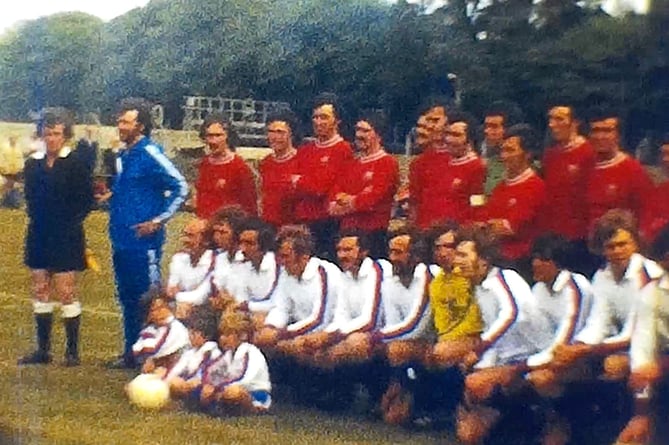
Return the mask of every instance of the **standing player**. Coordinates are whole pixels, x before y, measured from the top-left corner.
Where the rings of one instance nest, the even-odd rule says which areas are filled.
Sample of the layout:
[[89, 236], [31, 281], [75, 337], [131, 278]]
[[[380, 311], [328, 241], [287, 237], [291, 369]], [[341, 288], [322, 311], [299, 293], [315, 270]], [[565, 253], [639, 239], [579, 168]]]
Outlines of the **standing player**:
[[56, 303], [49, 300], [52, 290], [61, 305], [67, 340], [65, 366], [76, 366], [80, 362], [78, 349], [81, 306], [76, 294], [76, 273], [85, 269], [83, 222], [93, 203], [93, 191], [91, 177], [85, 166], [74, 157], [65, 142], [72, 137], [72, 122], [63, 114], [47, 113], [44, 122], [44, 135], [47, 151], [33, 153], [25, 165], [25, 192], [29, 222], [26, 240], [25, 263], [30, 269], [33, 295], [33, 310], [37, 334], [37, 351], [20, 359], [18, 364], [45, 364], [51, 361], [50, 349], [54, 307]]
[[493, 233], [501, 242], [501, 253], [503, 261], [529, 279], [530, 275], [529, 254], [534, 237], [538, 234], [537, 224], [545, 199], [545, 188], [543, 182], [531, 167], [531, 157], [537, 146], [536, 136], [528, 125], [518, 124], [508, 129], [501, 153], [501, 157], [505, 170], [505, 179], [493, 191], [489, 200], [481, 210], [482, 215], [476, 218], [487, 222]]
[[500, 159], [501, 147], [505, 137], [505, 131], [510, 126], [509, 117], [502, 104], [494, 104], [485, 112], [484, 119], [484, 140], [480, 147], [480, 156], [484, 160], [486, 167], [486, 175], [484, 188], [486, 195], [489, 195], [492, 191], [503, 179], [503, 165]]
[[387, 249], [387, 232], [395, 193], [399, 184], [399, 168], [397, 160], [386, 152], [382, 145], [382, 136], [385, 130], [384, 117], [378, 113], [369, 112], [362, 115], [356, 124], [355, 131], [355, 142], [360, 155], [346, 166], [330, 195], [329, 213], [336, 217], [341, 217], [341, 228], [345, 230], [357, 229], [364, 232], [369, 241], [370, 254], [374, 259], [383, 256]]
[[647, 222], [648, 197], [652, 196], [653, 186], [647, 174], [639, 162], [622, 151], [620, 144], [620, 118], [616, 113], [603, 111], [590, 117], [590, 139], [596, 153], [596, 164], [589, 181], [586, 191], [586, 197], [589, 210], [588, 221], [590, 231], [594, 226], [596, 221], [610, 209], [626, 209], [632, 212], [640, 227], [644, 227]]
[[188, 192], [187, 182], [163, 152], [162, 148], [150, 139], [152, 124], [149, 104], [141, 99], [126, 99], [121, 103], [118, 118], [119, 139], [126, 145], [117, 158], [117, 173], [111, 194], [109, 227], [112, 244], [117, 293], [123, 309], [125, 345], [123, 355], [108, 366], [119, 368], [135, 367], [132, 346], [138, 337], [143, 317], [139, 302], [141, 295], [146, 292], [151, 284], [160, 285], [160, 262], [165, 235], [165, 223], [170, 219], [183, 203]]
[[558, 105], [551, 108], [548, 114], [548, 122], [552, 137], [555, 143], [544, 152], [542, 163], [543, 176], [546, 188], [546, 204], [542, 212], [542, 230], [564, 236], [571, 244], [565, 267], [592, 276], [597, 265], [592, 263], [593, 259], [587, 247], [588, 223], [588, 208], [584, 191], [595, 164], [595, 154], [591, 144], [582, 136], [578, 134], [578, 122], [573, 106]]
[[441, 222], [448, 216], [443, 213], [443, 202], [450, 190], [451, 183], [445, 183], [443, 179], [445, 173], [449, 168], [450, 155], [445, 144], [445, 134], [448, 120], [446, 107], [444, 103], [432, 98], [422, 109], [417, 128], [418, 143], [424, 147], [424, 151], [411, 162], [409, 177], [410, 197], [414, 222], [419, 229], [429, 229], [433, 224]]
[[442, 199], [441, 219], [445, 221], [447, 219], [452, 220], [460, 224], [471, 221], [474, 216], [471, 205], [478, 195], [483, 195], [486, 170], [484, 162], [478, 157], [472, 147], [474, 143], [473, 136], [474, 132], [469, 118], [461, 113], [452, 113], [449, 117], [449, 123], [446, 134], [447, 147], [451, 156], [448, 169], [442, 172], [442, 181], [450, 187], [444, 191], [445, 195]]
[[284, 225], [293, 223], [295, 219], [294, 210], [294, 196], [292, 192], [292, 177], [298, 173], [297, 151], [294, 147], [298, 125], [297, 120], [293, 113], [287, 110], [283, 110], [267, 117], [267, 137], [268, 143], [273, 152], [262, 160], [259, 167], [261, 180], [261, 186], [262, 216], [263, 220], [271, 224], [277, 229]]
[[654, 241], [659, 232], [669, 223], [669, 133], [664, 138], [660, 150], [660, 165], [662, 169], [663, 176], [662, 180], [655, 188], [655, 193], [649, 203], [649, 219], [642, 231], [647, 241], [651, 242]]
[[343, 173], [343, 169], [352, 158], [351, 146], [339, 135], [340, 113], [335, 95], [323, 93], [314, 100], [312, 119], [314, 133], [316, 140], [303, 145], [298, 151], [298, 173], [291, 178], [296, 199], [295, 210], [296, 221], [308, 225], [314, 239], [316, 255], [329, 259], [335, 258], [333, 241], [338, 231], [338, 220], [328, 214], [328, 197], [338, 177]]
[[236, 134], [224, 117], [216, 112], [206, 117], [200, 129], [200, 137], [206, 141], [210, 153], [201, 160], [198, 170], [198, 177], [195, 184], [196, 192], [196, 212], [199, 218], [208, 218], [223, 206], [238, 205], [249, 214], [257, 214], [257, 197], [253, 172], [240, 156], [234, 154]]

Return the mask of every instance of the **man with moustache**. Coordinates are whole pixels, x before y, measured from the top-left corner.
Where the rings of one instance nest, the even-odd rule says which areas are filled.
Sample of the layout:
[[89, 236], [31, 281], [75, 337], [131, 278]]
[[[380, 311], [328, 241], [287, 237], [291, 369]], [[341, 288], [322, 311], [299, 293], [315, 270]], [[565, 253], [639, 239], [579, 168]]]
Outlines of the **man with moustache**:
[[118, 118], [119, 139], [128, 147], [120, 152], [117, 162], [118, 171], [111, 192], [98, 196], [99, 201], [111, 198], [109, 228], [113, 251], [113, 261], [116, 279], [117, 294], [122, 306], [125, 342], [124, 353], [116, 360], [107, 364], [114, 368], [134, 368], [136, 364], [131, 347], [137, 341], [143, 318], [140, 307], [140, 298], [152, 284], [160, 285], [160, 262], [165, 235], [165, 225], [183, 203], [188, 192], [188, 186], [184, 178], [165, 155], [161, 147], [150, 139], [152, 124], [149, 103], [142, 99], [127, 99], [121, 102]]
[[298, 172], [291, 177], [295, 198], [295, 218], [299, 223], [306, 224], [313, 236], [315, 246], [314, 255], [329, 259], [334, 259], [334, 246], [333, 241], [338, 231], [338, 220], [328, 213], [328, 197], [337, 179], [343, 172], [343, 168], [352, 158], [351, 146], [339, 135], [340, 113], [336, 96], [330, 93], [322, 93], [314, 100], [312, 119], [315, 140], [300, 147], [297, 154]]
[[371, 257], [377, 258], [385, 255], [387, 248], [387, 231], [393, 203], [393, 198], [399, 184], [399, 166], [397, 160], [386, 152], [382, 145], [382, 135], [384, 131], [384, 123], [383, 116], [376, 112], [367, 112], [362, 115], [356, 124], [355, 142], [360, 154], [346, 166], [330, 195], [329, 213], [336, 217], [341, 217], [341, 230], [357, 229], [364, 232], [369, 241], [369, 253]]

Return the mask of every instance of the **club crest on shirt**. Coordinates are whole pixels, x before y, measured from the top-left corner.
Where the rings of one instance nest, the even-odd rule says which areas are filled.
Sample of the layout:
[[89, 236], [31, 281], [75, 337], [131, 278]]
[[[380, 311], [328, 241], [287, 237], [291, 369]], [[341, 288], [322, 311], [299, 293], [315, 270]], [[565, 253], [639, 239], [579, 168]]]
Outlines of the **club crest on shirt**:
[[363, 179], [367, 181], [369, 181], [373, 179], [374, 173], [373, 171], [366, 171], [363, 176]]
[[462, 185], [462, 180], [459, 178], [455, 178], [452, 183], [452, 188], [457, 188]]
[[617, 192], [617, 188], [618, 188], [616, 184], [608, 184], [606, 190], [606, 194], [609, 196], [615, 196]]
[[331, 156], [324, 156], [320, 158], [321, 163], [327, 163], [329, 161], [330, 157]]
[[568, 172], [571, 174], [576, 174], [579, 170], [579, 166], [576, 164], [572, 164], [568, 165]]
[[517, 202], [516, 198], [510, 198], [508, 202], [508, 207], [512, 207], [516, 205], [517, 203]]

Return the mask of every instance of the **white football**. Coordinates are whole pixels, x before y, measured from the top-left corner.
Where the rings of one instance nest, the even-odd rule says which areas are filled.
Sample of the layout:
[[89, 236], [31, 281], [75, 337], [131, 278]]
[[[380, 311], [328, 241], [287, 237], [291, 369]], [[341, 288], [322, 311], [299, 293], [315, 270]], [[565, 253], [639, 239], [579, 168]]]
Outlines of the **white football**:
[[159, 409], [165, 406], [169, 402], [170, 394], [168, 383], [163, 380], [158, 376], [154, 374], [140, 374], [127, 385], [127, 392], [130, 402], [136, 406], [143, 409]]

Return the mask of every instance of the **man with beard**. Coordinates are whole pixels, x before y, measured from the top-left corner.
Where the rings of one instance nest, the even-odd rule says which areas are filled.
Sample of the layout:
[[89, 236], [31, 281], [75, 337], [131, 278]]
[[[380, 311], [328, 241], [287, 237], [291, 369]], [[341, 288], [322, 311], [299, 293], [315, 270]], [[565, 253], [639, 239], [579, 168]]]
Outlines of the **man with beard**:
[[295, 196], [295, 219], [300, 223], [308, 225], [314, 239], [316, 255], [328, 259], [334, 259], [334, 248], [333, 241], [338, 231], [338, 221], [328, 213], [328, 197], [332, 190], [336, 181], [341, 176], [344, 167], [352, 158], [351, 146], [339, 135], [340, 113], [336, 98], [333, 94], [323, 93], [314, 100], [312, 119], [315, 141], [303, 145], [298, 151], [297, 157], [298, 171], [291, 179]]
[[386, 152], [381, 144], [385, 126], [383, 116], [374, 112], [363, 113], [355, 126], [355, 142], [360, 154], [353, 161], [347, 164], [330, 195], [329, 214], [341, 218], [341, 228], [345, 230], [357, 229], [365, 233], [369, 241], [369, 253], [374, 258], [384, 256], [387, 249], [387, 231], [393, 203], [393, 198], [399, 183], [399, 168], [397, 160]]
[[[124, 352], [118, 359], [108, 365], [112, 367], [125, 368], [136, 366], [131, 347], [137, 339], [143, 318], [139, 302], [141, 295], [146, 292], [151, 284], [160, 285], [160, 262], [165, 235], [165, 224], [181, 206], [188, 192], [187, 182], [163, 152], [162, 148], [150, 139], [152, 124], [149, 104], [141, 99], [126, 99], [121, 104], [118, 119], [119, 138], [126, 146], [117, 159], [118, 172], [111, 193], [109, 227], [113, 251], [113, 260], [116, 279], [117, 294], [123, 309], [125, 345]], [[109, 193], [99, 198], [109, 198]]]

